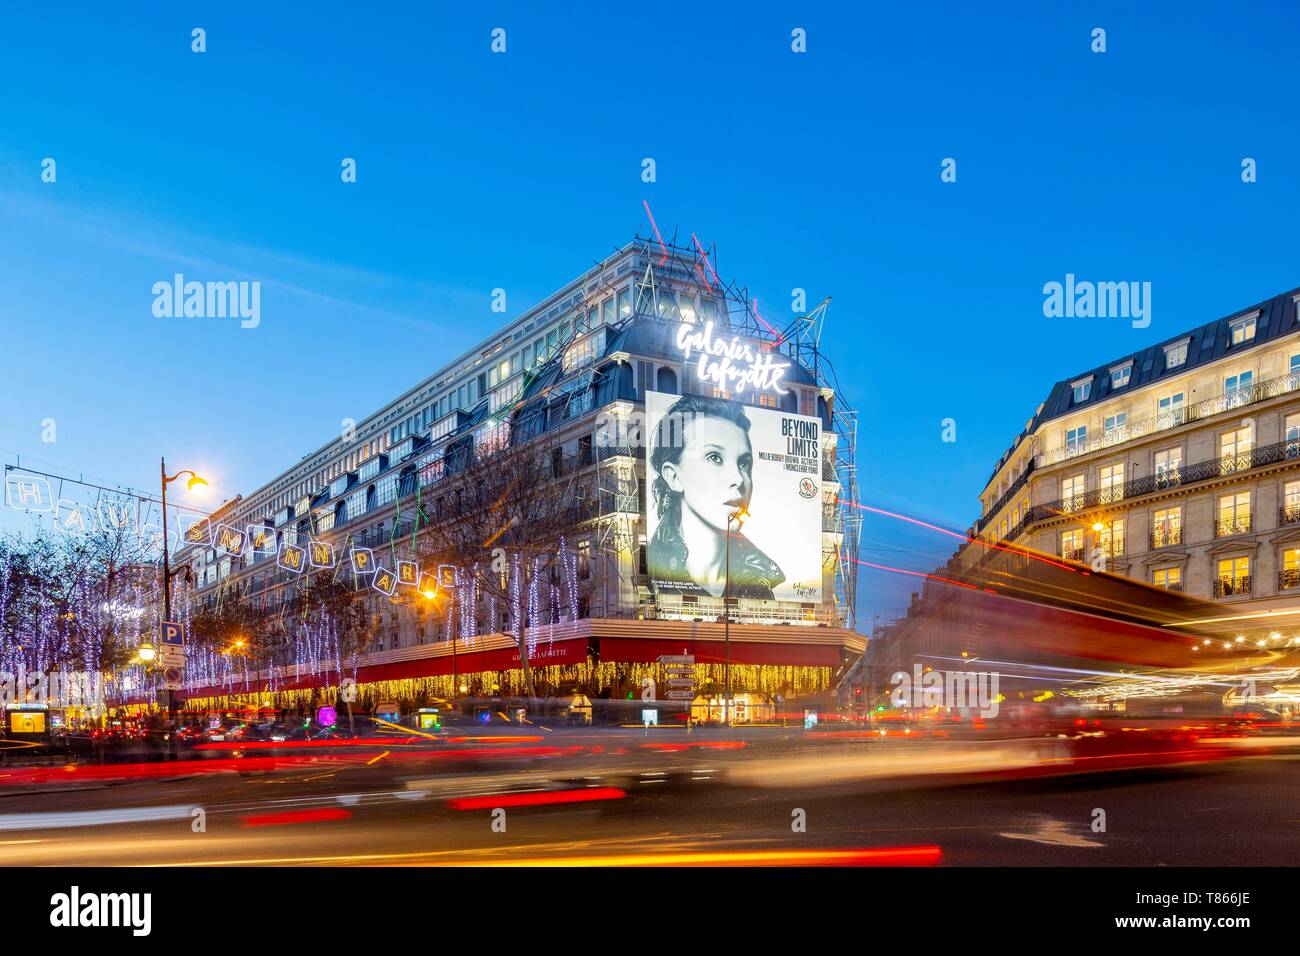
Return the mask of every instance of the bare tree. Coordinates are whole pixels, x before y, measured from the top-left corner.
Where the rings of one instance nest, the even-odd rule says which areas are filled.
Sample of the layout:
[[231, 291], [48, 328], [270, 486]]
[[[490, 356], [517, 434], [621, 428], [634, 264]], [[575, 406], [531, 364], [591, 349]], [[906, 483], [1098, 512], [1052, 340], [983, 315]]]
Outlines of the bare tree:
[[[481, 609], [496, 606], [517, 641], [527, 697], [536, 697], [526, 632], [552, 619], [577, 618], [582, 597], [571, 569], [563, 567], [566, 548], [573, 549], [572, 534], [590, 515], [592, 500], [579, 456], [566, 456], [561, 445], [550, 435], [473, 454], [468, 443], [450, 446], [442, 463], [443, 473], [424, 494], [421, 521], [428, 523], [418, 537], [417, 552], [424, 567], [451, 565], [455, 570], [456, 600], [447, 604], [447, 614], [458, 614], [452, 630], [479, 629]], [[546, 599], [530, 609], [529, 594], [546, 582]], [[559, 581], [560, 601], [553, 601], [550, 582]], [[577, 557], [570, 550], [569, 561], [576, 565]]]

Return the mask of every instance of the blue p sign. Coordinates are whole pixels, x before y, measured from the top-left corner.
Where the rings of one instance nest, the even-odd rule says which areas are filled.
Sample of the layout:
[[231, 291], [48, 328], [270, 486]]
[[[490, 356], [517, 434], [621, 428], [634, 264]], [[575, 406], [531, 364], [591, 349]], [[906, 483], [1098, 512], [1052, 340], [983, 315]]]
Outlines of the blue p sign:
[[184, 642], [182, 625], [178, 622], [162, 622], [161, 629], [161, 643], [165, 645], [182, 646]]

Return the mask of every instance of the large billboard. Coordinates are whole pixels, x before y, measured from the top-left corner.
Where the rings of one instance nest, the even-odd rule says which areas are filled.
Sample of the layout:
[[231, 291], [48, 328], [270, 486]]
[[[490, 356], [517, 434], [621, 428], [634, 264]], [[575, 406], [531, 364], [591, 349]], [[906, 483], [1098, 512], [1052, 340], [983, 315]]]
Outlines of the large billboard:
[[[730, 526], [730, 594], [734, 598], [819, 602], [822, 594], [822, 540], [821, 421], [816, 418], [749, 406], [727, 399], [648, 392], [646, 397], [647, 469], [647, 564], [651, 587], [659, 593], [722, 596], [727, 573], [728, 530]], [[739, 525], [732, 516], [745, 512]]]

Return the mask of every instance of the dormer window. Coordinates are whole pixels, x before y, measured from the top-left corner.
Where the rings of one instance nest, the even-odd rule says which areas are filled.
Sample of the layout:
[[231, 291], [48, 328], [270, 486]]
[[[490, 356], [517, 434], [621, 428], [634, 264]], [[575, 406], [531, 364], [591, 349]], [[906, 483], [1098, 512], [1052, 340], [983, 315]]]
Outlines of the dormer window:
[[1190, 339], [1189, 338], [1165, 347], [1165, 365], [1166, 369], [1171, 369], [1179, 367], [1186, 363]]
[[1092, 377], [1072, 383], [1073, 404], [1079, 404], [1088, 400], [1090, 394], [1092, 382]]
[[1230, 335], [1230, 344], [1235, 346], [1251, 342], [1255, 337], [1259, 312], [1255, 311], [1249, 315], [1240, 317], [1229, 323]]
[[1133, 364], [1131, 361], [1119, 366], [1110, 369], [1111, 383], [1112, 390], [1123, 388], [1129, 384], [1131, 376]]

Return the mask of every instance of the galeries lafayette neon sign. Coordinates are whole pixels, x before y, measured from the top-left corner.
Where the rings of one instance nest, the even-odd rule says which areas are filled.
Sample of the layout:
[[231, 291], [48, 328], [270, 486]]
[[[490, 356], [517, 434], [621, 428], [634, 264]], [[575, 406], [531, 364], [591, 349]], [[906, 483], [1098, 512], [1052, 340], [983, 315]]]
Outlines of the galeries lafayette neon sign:
[[779, 382], [789, 368], [789, 363], [777, 362], [771, 352], [755, 348], [753, 344], [734, 335], [728, 339], [714, 336], [712, 321], [701, 327], [685, 323], [679, 325], [675, 340], [687, 363], [698, 352], [698, 376], [701, 381], [715, 383], [729, 392], [768, 391], [783, 395], [787, 393]]

